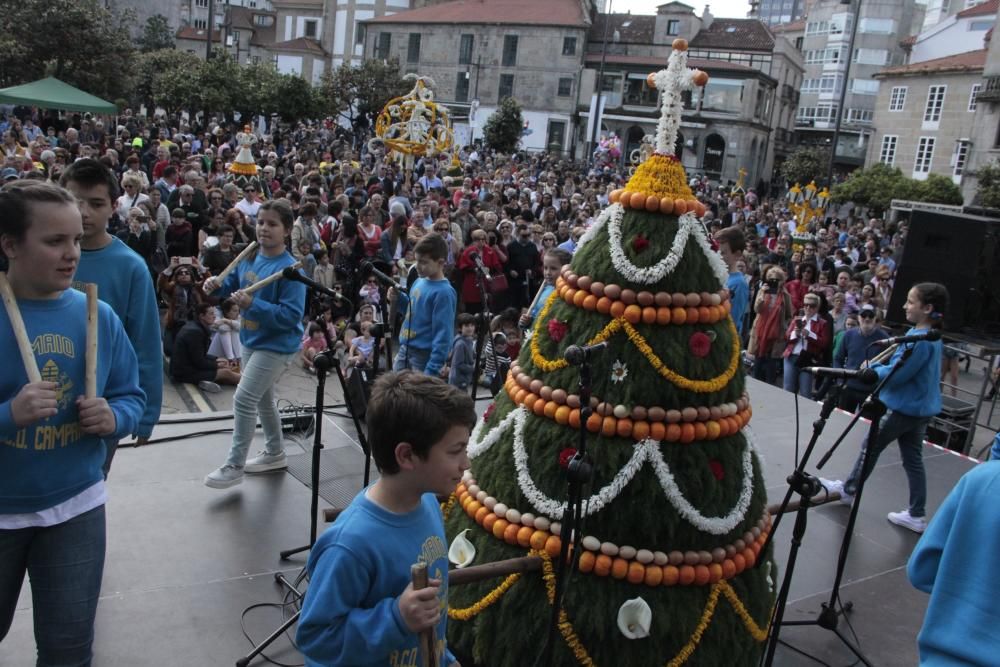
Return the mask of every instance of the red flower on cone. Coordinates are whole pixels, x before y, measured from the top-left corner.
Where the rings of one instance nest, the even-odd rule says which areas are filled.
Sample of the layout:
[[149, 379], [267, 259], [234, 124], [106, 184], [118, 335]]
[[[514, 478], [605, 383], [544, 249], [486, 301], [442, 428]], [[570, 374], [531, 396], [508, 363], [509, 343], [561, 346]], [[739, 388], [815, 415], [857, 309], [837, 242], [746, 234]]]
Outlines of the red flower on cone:
[[560, 467], [564, 469], [568, 468], [569, 463], [578, 450], [572, 447], [567, 447], [560, 451], [559, 458], [559, 463]]
[[548, 322], [547, 327], [549, 337], [556, 343], [560, 342], [567, 334], [569, 327], [568, 323], [560, 321], [556, 319], [553, 319]]
[[694, 356], [702, 358], [708, 355], [711, 347], [711, 340], [708, 335], [702, 332], [696, 332], [689, 338], [689, 348]]
[[646, 249], [649, 245], [649, 241], [644, 235], [640, 233], [633, 239], [632, 244], [633, 248], [636, 253], [640, 253]]
[[713, 459], [709, 461], [709, 466], [712, 473], [718, 481], [723, 480], [725, 476], [725, 472], [723, 466], [719, 460]]

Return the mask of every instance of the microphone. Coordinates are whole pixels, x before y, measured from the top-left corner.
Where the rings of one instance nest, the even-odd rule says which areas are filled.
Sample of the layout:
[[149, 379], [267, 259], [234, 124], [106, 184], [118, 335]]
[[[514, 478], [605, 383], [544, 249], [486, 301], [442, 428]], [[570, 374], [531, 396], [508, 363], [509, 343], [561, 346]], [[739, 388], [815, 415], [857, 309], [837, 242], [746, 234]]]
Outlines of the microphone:
[[839, 368], [817, 367], [806, 367], [801, 370], [817, 376], [824, 376], [839, 379], [850, 379], [855, 378], [864, 383], [869, 384], [877, 382], [879, 378], [877, 372], [873, 369], [869, 368], [853, 370]]
[[481, 257], [478, 252], [472, 251], [469, 255], [470, 258], [476, 265], [477, 270], [481, 272], [481, 273], [487, 281], [491, 280], [490, 274], [488, 269], [483, 262]]
[[942, 334], [940, 330], [936, 329], [929, 329], [919, 333], [908, 335], [892, 337], [885, 339], [873, 342], [872, 345], [884, 346], [887, 347], [893, 345], [924, 341], [936, 341], [942, 339]]
[[586, 346], [571, 346], [566, 349], [564, 353], [564, 359], [572, 365], [580, 365], [587, 362], [593, 357], [605, 351], [610, 344], [606, 341]]
[[289, 265], [282, 270], [282, 277], [287, 280], [303, 283], [308, 287], [322, 294], [324, 294], [336, 300], [343, 301], [348, 300], [340, 293], [322, 285], [307, 277]]
[[392, 277], [377, 269], [371, 261], [366, 261], [362, 263], [362, 269], [373, 275], [383, 284], [389, 287], [392, 287], [403, 293], [408, 293], [408, 289], [396, 282]]

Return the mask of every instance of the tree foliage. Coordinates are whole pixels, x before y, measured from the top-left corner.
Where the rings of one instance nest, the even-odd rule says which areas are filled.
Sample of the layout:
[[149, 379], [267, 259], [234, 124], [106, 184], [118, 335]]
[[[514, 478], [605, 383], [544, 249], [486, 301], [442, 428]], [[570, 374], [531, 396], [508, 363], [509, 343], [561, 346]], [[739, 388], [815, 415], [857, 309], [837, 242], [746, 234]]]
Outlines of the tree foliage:
[[867, 168], [857, 170], [844, 182], [835, 186], [832, 193], [832, 200], [839, 203], [851, 202], [858, 206], [869, 208], [877, 215], [889, 208], [892, 200], [897, 199], [955, 205], [962, 205], [962, 197], [960, 189], [948, 177], [938, 174], [929, 174], [926, 180], [920, 181], [906, 177], [899, 168], [877, 163]]
[[982, 166], [976, 173], [977, 182], [978, 182], [976, 195], [977, 201], [981, 206], [992, 208], [1000, 208], [1000, 163], [992, 162]]
[[355, 67], [345, 64], [335, 70], [324, 72], [319, 88], [317, 102], [323, 110], [322, 115], [337, 115], [349, 123], [356, 136], [365, 136], [373, 125], [376, 116], [390, 99], [407, 93], [413, 85], [402, 78], [398, 59], [393, 58], [387, 61], [377, 60], [365, 60], [361, 66]]
[[15, 85], [53, 76], [94, 95], [110, 100], [128, 96], [136, 50], [129, 33], [129, 26], [135, 22], [134, 13], [128, 10], [115, 15], [98, 0], [21, 0], [7, 3], [0, 15], [0, 87]]
[[144, 104], [149, 108], [159, 105], [171, 112], [195, 107], [199, 94], [199, 89], [196, 74], [200, 69], [202, 62], [200, 58], [188, 52], [165, 49], [141, 54], [137, 59], [132, 97], [135, 105]]
[[829, 168], [831, 154], [829, 148], [813, 147], [799, 147], [790, 155], [781, 166], [781, 176], [790, 183], [799, 183], [804, 186], [812, 181], [819, 182], [825, 178]]
[[502, 100], [498, 108], [487, 120], [484, 126], [484, 137], [486, 144], [494, 150], [503, 153], [511, 153], [515, 151], [521, 139], [524, 122], [521, 107], [513, 97], [507, 97]]
[[140, 49], [143, 53], [147, 53], [163, 49], [175, 49], [174, 33], [165, 16], [157, 14], [148, 18], [142, 34], [138, 41]]

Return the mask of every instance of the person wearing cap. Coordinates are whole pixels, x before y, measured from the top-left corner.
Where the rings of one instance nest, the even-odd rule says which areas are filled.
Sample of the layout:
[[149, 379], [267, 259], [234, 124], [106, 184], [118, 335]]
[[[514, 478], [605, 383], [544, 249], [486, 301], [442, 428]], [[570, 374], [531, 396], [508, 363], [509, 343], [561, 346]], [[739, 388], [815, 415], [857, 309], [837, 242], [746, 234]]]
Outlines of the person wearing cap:
[[[888, 338], [888, 333], [878, 325], [876, 308], [870, 304], [865, 304], [859, 310], [857, 327], [847, 327], [838, 347], [834, 350], [833, 367], [854, 370], [860, 369], [862, 364], [872, 358], [879, 352], [881, 348], [873, 347], [873, 343]], [[839, 403], [840, 408], [849, 412], [854, 412], [867, 396], [873, 387], [855, 378], [851, 378], [844, 386]]]
[[17, 170], [11, 167], [8, 167], [3, 169], [0, 173], [0, 178], [3, 182], [7, 182], [19, 179], [19, 174]]

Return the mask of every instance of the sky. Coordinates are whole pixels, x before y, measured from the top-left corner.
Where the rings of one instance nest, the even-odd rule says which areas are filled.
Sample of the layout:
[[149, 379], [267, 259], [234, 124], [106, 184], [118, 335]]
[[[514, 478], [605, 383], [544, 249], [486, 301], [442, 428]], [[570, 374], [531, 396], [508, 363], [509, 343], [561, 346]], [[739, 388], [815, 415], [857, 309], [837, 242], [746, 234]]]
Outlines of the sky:
[[[709, 5], [711, 13], [716, 17], [733, 18], [745, 18], [750, 6], [748, 0], [709, 0], [706, 4], [706, 0], [679, 0], [693, 7], [698, 15], [702, 14], [705, 4]], [[611, 12], [620, 13], [628, 11], [637, 14], [646, 14], [651, 15], [656, 13], [656, 7], [670, 0], [610, 0], [610, 8]], [[609, 0], [603, 0], [606, 4]]]

